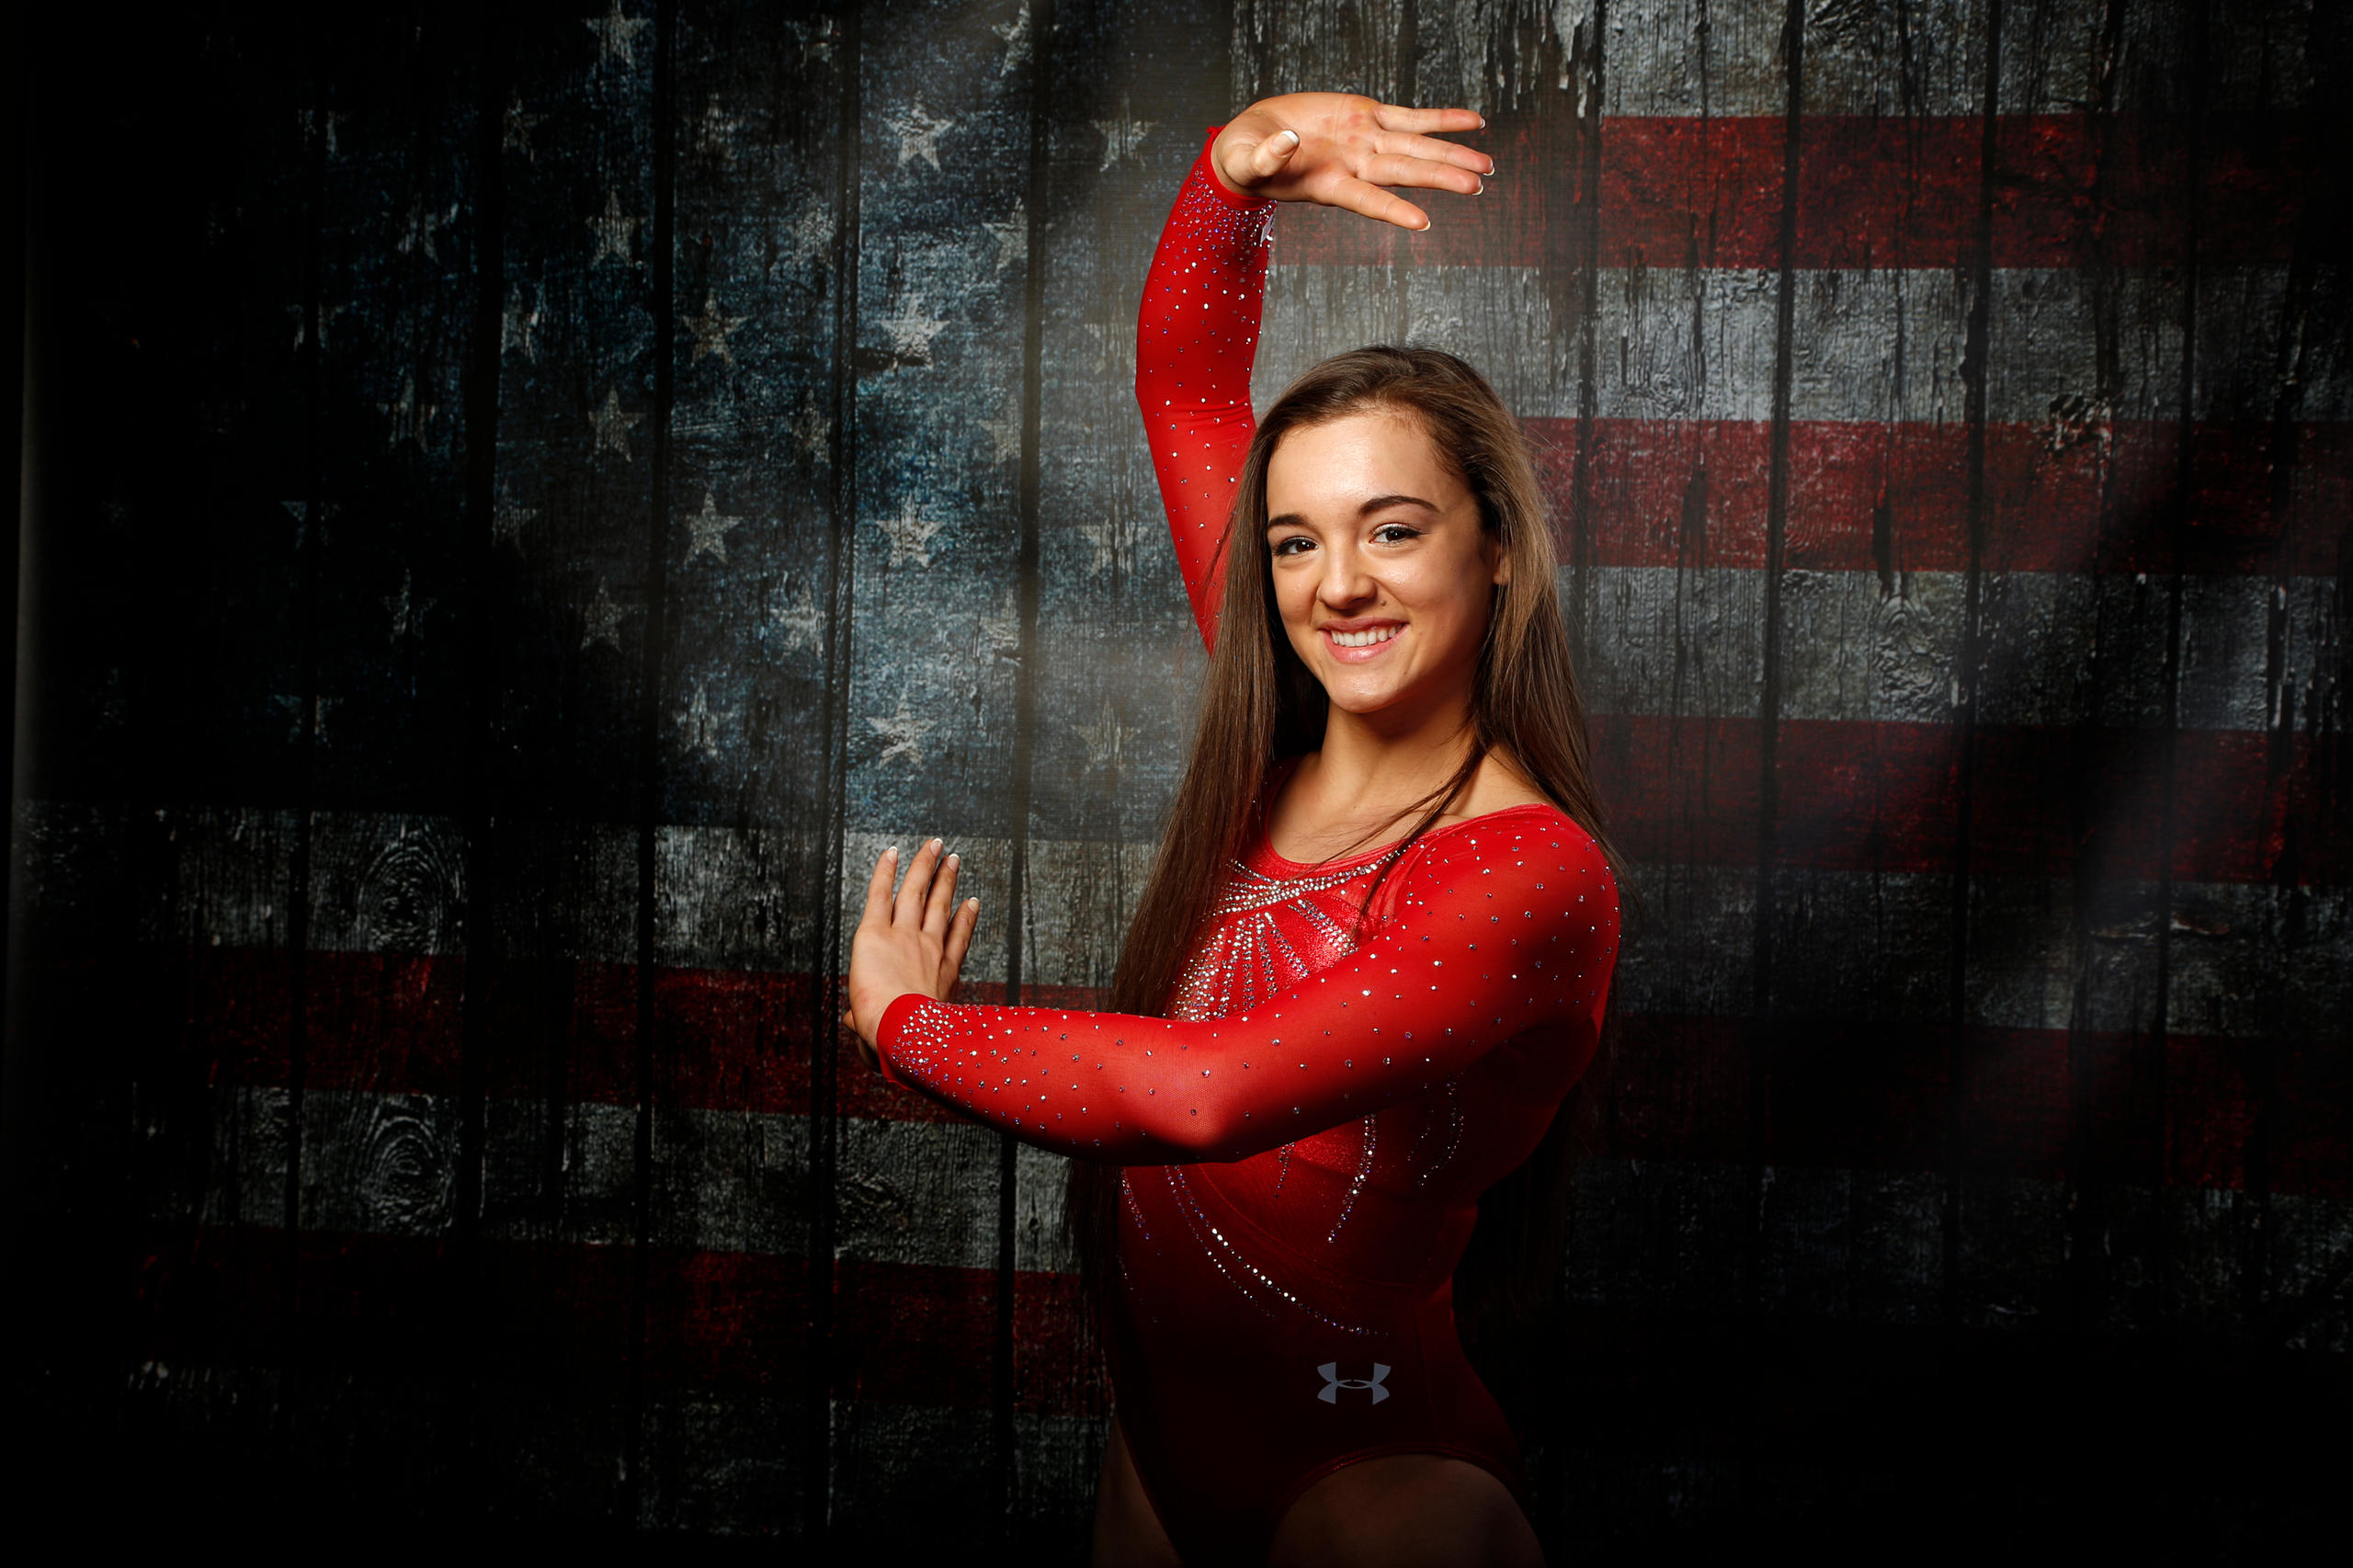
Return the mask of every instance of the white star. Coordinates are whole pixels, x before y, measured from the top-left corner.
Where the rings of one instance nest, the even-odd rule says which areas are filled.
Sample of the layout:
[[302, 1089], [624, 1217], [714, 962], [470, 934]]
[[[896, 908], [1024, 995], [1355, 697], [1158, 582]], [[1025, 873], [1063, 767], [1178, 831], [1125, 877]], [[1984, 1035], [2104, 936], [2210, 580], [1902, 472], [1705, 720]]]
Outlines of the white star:
[[991, 653], [996, 656], [1017, 659], [1021, 642], [1021, 619], [1017, 597], [1013, 590], [1007, 589], [996, 612], [981, 616], [978, 619], [983, 641]]
[[1000, 77], [1006, 75], [1029, 60], [1030, 50], [1029, 24], [1030, 14], [1029, 6], [1025, 0], [1012, 20], [1006, 23], [993, 25], [991, 29], [1006, 41], [1006, 52], [1000, 65]]
[[1017, 394], [1008, 397], [1002, 418], [979, 420], [980, 426], [993, 438], [995, 462], [1017, 460], [1021, 455], [1023, 434], [1022, 412], [1019, 398]]
[[391, 444], [397, 446], [402, 440], [415, 440], [422, 447], [424, 431], [438, 410], [428, 399], [420, 401], [414, 375], [405, 376], [401, 392], [393, 401], [378, 403], [380, 410], [392, 423]]
[[[347, 304], [327, 305], [321, 303], [317, 334], [320, 348], [326, 348], [333, 321], [349, 308]], [[285, 308], [295, 323], [293, 346], [299, 351], [308, 339], [308, 314], [303, 306], [292, 305]]]
[[1146, 135], [1158, 122], [1136, 120], [1131, 117], [1127, 99], [1123, 97], [1119, 117], [1108, 119], [1097, 119], [1092, 122], [1106, 140], [1098, 172], [1108, 171], [1118, 162], [1135, 153]]
[[[333, 709], [340, 704], [341, 699], [322, 695], [314, 698], [310, 705], [313, 734], [317, 744], [324, 745], [330, 744], [326, 720]], [[290, 713], [289, 740], [298, 742], [301, 739], [304, 726], [304, 705], [300, 695], [278, 694], [273, 700]]]
[[1130, 325], [1089, 322], [1081, 324], [1095, 345], [1095, 369], [1099, 372], [1110, 373], [1124, 369], [1134, 342], [1134, 328]]
[[540, 318], [540, 308], [536, 299], [527, 312], [520, 299], [508, 302], [503, 314], [501, 353], [521, 348], [528, 360], [536, 361], [536, 329]]
[[830, 246], [835, 233], [834, 215], [830, 208], [821, 203], [811, 205], [793, 222], [787, 232], [787, 259], [797, 263], [824, 256]]
[[797, 600], [789, 606], [779, 605], [772, 611], [771, 619], [783, 633], [783, 650], [788, 653], [804, 646], [813, 653], [823, 653], [824, 617], [817, 605], [812, 589], [804, 584]]
[[458, 208], [454, 202], [445, 216], [426, 210], [420, 199], [413, 199], [407, 216], [405, 228], [395, 247], [403, 255], [421, 249], [427, 257], [438, 261], [434, 234], [437, 230], [454, 221]]
[[625, 261], [632, 261], [631, 244], [642, 219], [622, 210], [617, 189], [608, 189], [608, 201], [603, 211], [585, 220], [596, 239], [596, 251], [591, 259], [592, 267], [610, 256], [617, 256]]
[[695, 143], [696, 151], [705, 154], [714, 154], [729, 167], [733, 167], [736, 160], [733, 143], [733, 134], [742, 123], [740, 119], [722, 112], [720, 95], [714, 91], [708, 96], [707, 106], [697, 125]]
[[518, 95], [512, 99], [505, 114], [503, 144], [506, 149], [522, 151], [529, 161], [536, 162], [536, 153], [530, 142], [531, 131], [547, 118], [543, 115], [526, 113]]
[[731, 335], [748, 320], [748, 316], [729, 316], [720, 311], [712, 295], [707, 293], [701, 313], [688, 322], [696, 348], [689, 363], [699, 363], [702, 358], [716, 357], [732, 369], [734, 363], [728, 339]]
[[805, 403], [787, 424], [796, 442], [812, 460], [830, 460], [833, 421], [813, 400]]
[[953, 119], [936, 119], [929, 116], [919, 100], [915, 100], [905, 114], [888, 122], [900, 140], [896, 165], [903, 167], [915, 157], [921, 157], [937, 170], [940, 167], [936, 142], [940, 132], [954, 128]]
[[826, 17], [816, 28], [805, 30], [796, 24], [787, 24], [801, 40], [804, 67], [825, 61], [835, 42], [834, 19]]
[[628, 439], [630, 428], [644, 417], [640, 414], [623, 413], [619, 402], [618, 388], [610, 389], [602, 408], [589, 415], [595, 433], [592, 456], [608, 449], [619, 452], [625, 460], [631, 460], [632, 457]]
[[689, 564], [699, 556], [708, 553], [722, 564], [726, 562], [725, 536], [743, 522], [742, 517], [723, 516], [717, 511], [712, 493], [707, 490], [701, 512], [686, 519], [692, 538], [686, 559]]
[[1078, 532], [1094, 552], [1089, 567], [1091, 573], [1121, 566], [1128, 545], [1127, 530], [1121, 517], [1116, 516], [1092, 517], [1079, 524]]
[[688, 744], [714, 759], [719, 756], [719, 742], [723, 725], [733, 722], [740, 709], [713, 710], [710, 704], [704, 686], [699, 681], [691, 703], [678, 717], [678, 722], [686, 732]]
[[632, 608], [620, 605], [610, 598], [606, 583], [600, 577], [595, 599], [583, 609], [583, 633], [579, 646], [584, 651], [600, 642], [619, 652], [618, 631], [623, 617], [633, 612]]
[[536, 516], [536, 508], [520, 506], [502, 496], [495, 505], [493, 516], [493, 542], [512, 545], [519, 551], [521, 531]]
[[908, 561], [927, 568], [930, 563], [928, 542], [944, 526], [940, 521], [920, 518], [911, 498], [896, 519], [877, 519], [890, 544], [889, 566], [896, 567]]
[[1097, 722], [1074, 726], [1086, 744], [1091, 763], [1096, 767], [1117, 766], [1123, 754], [1125, 738], [1133, 732], [1120, 722], [1108, 699], [1101, 706]]
[[879, 764], [896, 756], [904, 756], [911, 767], [921, 767], [922, 760], [919, 744], [923, 736], [936, 725], [934, 722], [915, 719], [909, 711], [905, 699], [902, 697], [895, 713], [888, 717], [868, 716], [867, 722], [871, 731], [884, 737], [887, 743], [875, 759]]
[[634, 65], [632, 42], [636, 34], [648, 25], [646, 18], [631, 18], [622, 14], [620, 0], [610, 0], [609, 9], [606, 17], [584, 19], [584, 25], [597, 36], [599, 46], [599, 65], [609, 64], [617, 59], [625, 64]]
[[422, 637], [422, 621], [436, 601], [428, 598], [412, 598], [412, 574], [405, 569], [397, 593], [383, 599], [391, 616], [391, 640], [396, 642], [405, 636]]
[[997, 245], [995, 271], [1001, 274], [1008, 265], [1026, 263], [1028, 253], [1028, 228], [1025, 217], [1017, 212], [1013, 220], [1000, 222], [987, 222], [983, 225], [994, 237]]
[[920, 300], [910, 294], [902, 305], [901, 312], [895, 317], [884, 318], [880, 324], [889, 335], [895, 354], [902, 362], [926, 365], [930, 363], [930, 342], [946, 325], [945, 320], [925, 316]]

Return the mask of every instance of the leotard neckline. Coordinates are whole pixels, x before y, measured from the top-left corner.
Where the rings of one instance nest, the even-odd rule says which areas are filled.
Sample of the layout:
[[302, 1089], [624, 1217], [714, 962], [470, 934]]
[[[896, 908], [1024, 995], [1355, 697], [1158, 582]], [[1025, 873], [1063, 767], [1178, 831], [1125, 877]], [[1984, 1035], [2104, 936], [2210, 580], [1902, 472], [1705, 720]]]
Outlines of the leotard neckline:
[[[1325, 875], [1370, 864], [1397, 851], [1403, 840], [1393, 840], [1348, 856], [1311, 862], [1300, 862], [1279, 854], [1273, 846], [1268, 819], [1271, 804], [1304, 756], [1279, 760], [1270, 771], [1261, 796], [1251, 859], [1258, 863], [1251, 868], [1279, 881]], [[1521, 812], [1554, 812], [1560, 810], [1549, 801], [1518, 802], [1460, 821], [1432, 826], [1415, 842], [1423, 843]]]

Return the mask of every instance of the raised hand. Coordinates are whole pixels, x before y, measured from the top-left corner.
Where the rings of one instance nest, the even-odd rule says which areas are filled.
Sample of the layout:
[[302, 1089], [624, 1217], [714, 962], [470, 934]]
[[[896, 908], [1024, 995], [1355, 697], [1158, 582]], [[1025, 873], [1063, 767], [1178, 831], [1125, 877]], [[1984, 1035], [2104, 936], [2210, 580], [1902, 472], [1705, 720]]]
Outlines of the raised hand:
[[892, 1002], [911, 992], [947, 1001], [956, 983], [977, 922], [978, 899], [955, 905], [954, 891], [960, 871], [960, 856], [941, 856], [943, 842], [934, 837], [918, 849], [894, 898], [892, 888], [900, 862], [895, 846], [877, 858], [861, 919], [854, 935], [847, 988], [849, 1005], [841, 1021], [856, 1030], [869, 1064], [878, 1063], [874, 1047], [881, 1017]]
[[1468, 109], [1404, 108], [1348, 93], [1302, 93], [1263, 99], [1233, 118], [1217, 136], [1211, 161], [1223, 182], [1235, 192], [1275, 200], [1309, 201], [1345, 209], [1410, 230], [1428, 229], [1431, 220], [1419, 207], [1382, 187], [1441, 189], [1476, 195], [1495, 165], [1488, 155], [1428, 133], [1483, 130], [1483, 118]]

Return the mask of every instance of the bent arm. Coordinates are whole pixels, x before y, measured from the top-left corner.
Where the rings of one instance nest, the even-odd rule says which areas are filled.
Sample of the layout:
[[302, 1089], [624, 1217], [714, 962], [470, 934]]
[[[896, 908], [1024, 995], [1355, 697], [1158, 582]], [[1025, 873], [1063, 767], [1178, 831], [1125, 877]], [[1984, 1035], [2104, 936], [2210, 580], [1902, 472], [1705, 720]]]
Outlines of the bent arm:
[[1237, 1017], [1190, 1021], [1052, 1008], [950, 1005], [909, 993], [886, 1009], [877, 1035], [885, 1073], [957, 1110], [1056, 1153], [1129, 1165], [1236, 1160], [1377, 1111], [1461, 1071], [1490, 1051], [1532, 1029], [1597, 1024], [1619, 942], [1618, 897], [1611, 871], [1592, 838], [1563, 817], [1518, 821], [1447, 834], [1400, 869], [1395, 912], [1381, 930], [1347, 958]]
[[1233, 507], [1238, 476], [1255, 429], [1249, 382], [1261, 318], [1272, 214], [1278, 203], [1236, 195], [1219, 181], [1209, 162], [1214, 131], [1180, 189], [1147, 277], [1138, 323], [1136, 389], [1176, 553], [1205, 644], [1212, 648], [1222, 583], [1219, 550]]

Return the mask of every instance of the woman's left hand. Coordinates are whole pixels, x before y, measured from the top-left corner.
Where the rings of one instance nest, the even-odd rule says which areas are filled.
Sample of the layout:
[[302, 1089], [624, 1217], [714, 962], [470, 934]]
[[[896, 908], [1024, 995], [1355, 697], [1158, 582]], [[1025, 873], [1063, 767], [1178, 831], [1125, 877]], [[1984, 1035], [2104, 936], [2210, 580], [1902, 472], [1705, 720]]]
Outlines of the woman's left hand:
[[841, 1022], [856, 1030], [869, 1065], [880, 1066], [875, 1042], [883, 1013], [899, 996], [915, 992], [944, 1002], [954, 989], [977, 922], [978, 899], [953, 902], [961, 857], [942, 854], [943, 842], [934, 837], [918, 849], [894, 898], [892, 886], [900, 862], [895, 846], [879, 857], [870, 885], [864, 911], [854, 936], [847, 987], [849, 1004]]

